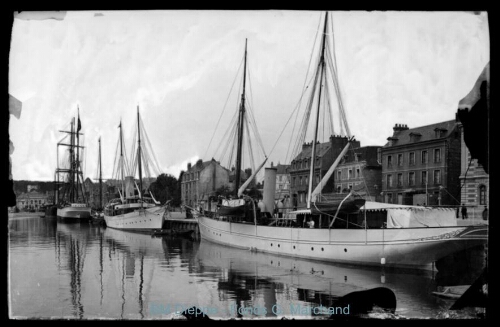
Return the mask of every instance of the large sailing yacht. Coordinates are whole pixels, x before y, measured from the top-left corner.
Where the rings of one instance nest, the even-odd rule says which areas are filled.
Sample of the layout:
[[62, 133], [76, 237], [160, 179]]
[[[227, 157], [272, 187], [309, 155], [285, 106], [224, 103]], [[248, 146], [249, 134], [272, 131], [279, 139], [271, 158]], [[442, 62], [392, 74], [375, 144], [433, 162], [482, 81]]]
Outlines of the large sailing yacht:
[[[57, 144], [58, 158], [58, 167], [56, 170], [56, 185], [63, 185], [62, 190], [63, 194], [59, 197], [59, 191], [56, 192], [57, 208], [57, 218], [69, 222], [76, 222], [87, 221], [90, 219], [91, 209], [86, 198], [83, 181], [83, 175], [81, 167], [81, 150], [83, 147], [80, 143], [80, 138], [81, 122], [78, 114], [77, 126], [75, 131], [75, 118], [72, 119], [71, 124], [70, 131], [60, 131], [68, 134]], [[65, 148], [63, 162], [62, 168], [59, 164], [59, 147]]]
[[[314, 85], [308, 87], [311, 93], [306, 114], [307, 119], [316, 115], [311, 153], [311, 158], [317, 158], [318, 119], [325, 116], [319, 109], [328, 110], [325, 115], [330, 115], [329, 100], [323, 99], [330, 94], [337, 94], [342, 122], [347, 131], [348, 142], [320, 182], [313, 178], [315, 160], [311, 160], [306, 208], [293, 211], [283, 218], [271, 218], [267, 215], [263, 215], [256, 210], [255, 201], [235, 200], [221, 204], [218, 211], [210, 215], [198, 211], [195, 215], [198, 221], [201, 238], [218, 243], [251, 250], [316, 260], [380, 266], [381, 265], [421, 269], [429, 269], [432, 263], [449, 254], [471, 247], [487, 243], [487, 225], [465, 226], [457, 226], [454, 209], [387, 204], [366, 201], [352, 192], [348, 194], [337, 194], [338, 198], [326, 202], [321, 191], [353, 140], [347, 127], [346, 117], [340, 96], [334, 50], [329, 48], [333, 45], [333, 32], [328, 29], [328, 12], [325, 16], [320, 50], [314, 75]], [[273, 213], [276, 177], [276, 168], [265, 168], [263, 203], [261, 211]], [[315, 221], [308, 228], [304, 227], [304, 221]], [[316, 114], [312, 112], [313, 103], [317, 103]], [[299, 137], [306, 135], [306, 130], [300, 130]], [[243, 115], [245, 111], [241, 110], [239, 114]], [[335, 90], [327, 90], [333, 86]], [[242, 133], [241, 126], [238, 133]]]
[[120, 122], [118, 170], [117, 171], [120, 183], [118, 191], [120, 197], [112, 200], [104, 207], [104, 217], [107, 227], [119, 229], [143, 231], [163, 228], [165, 207], [158, 202], [150, 192], [150, 197], [143, 193], [143, 162], [146, 157], [150, 157], [144, 155], [143, 148], [141, 144], [141, 122], [139, 114], [139, 107], [137, 107], [137, 127], [138, 131], [137, 136], [138, 141], [135, 159], [136, 165], [138, 169], [139, 184], [136, 183], [134, 177], [127, 164], [123, 140], [122, 125]]

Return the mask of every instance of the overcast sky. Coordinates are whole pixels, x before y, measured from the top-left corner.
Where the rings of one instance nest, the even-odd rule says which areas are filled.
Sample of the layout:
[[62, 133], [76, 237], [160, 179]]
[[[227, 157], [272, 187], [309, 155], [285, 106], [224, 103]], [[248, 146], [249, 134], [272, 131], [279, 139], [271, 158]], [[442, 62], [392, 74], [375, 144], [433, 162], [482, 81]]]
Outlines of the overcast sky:
[[[63, 19], [30, 20], [14, 18], [9, 67], [9, 93], [23, 102], [20, 120], [11, 115], [9, 133], [15, 149], [12, 155], [13, 180], [53, 181], [56, 164], [56, 144], [62, 135], [59, 131], [67, 126], [79, 107], [86, 148], [85, 177], [96, 178], [98, 137], [102, 138], [104, 178], [111, 178], [120, 118], [123, 122], [125, 136], [130, 140], [138, 106], [152, 146], [162, 171], [178, 177], [180, 170], [199, 159], [210, 160], [215, 154], [214, 144], [222, 143], [220, 134], [210, 143], [243, 57], [245, 39], [248, 39], [248, 69], [250, 78], [252, 108], [269, 162], [285, 164], [290, 133], [284, 132], [275, 148], [271, 151], [299, 99], [317, 31], [325, 12], [317, 11], [155, 11], [67, 12]], [[488, 17], [486, 13], [458, 12], [352, 12], [332, 12], [339, 81], [350, 130], [362, 146], [385, 144], [396, 123], [406, 124], [411, 128], [454, 119], [458, 103], [470, 90], [490, 58]], [[228, 103], [226, 110], [228, 118], [221, 118], [218, 129], [224, 133], [235, 106]]]

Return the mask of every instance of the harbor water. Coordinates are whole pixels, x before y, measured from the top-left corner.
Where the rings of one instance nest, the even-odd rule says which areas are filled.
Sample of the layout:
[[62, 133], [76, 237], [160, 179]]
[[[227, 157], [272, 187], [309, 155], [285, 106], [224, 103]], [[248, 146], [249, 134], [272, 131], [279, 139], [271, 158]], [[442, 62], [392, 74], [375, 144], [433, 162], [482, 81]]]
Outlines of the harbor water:
[[[37, 215], [20, 213], [9, 217], [8, 268], [9, 314], [13, 319], [137, 319], [141, 320], [182, 319], [179, 313], [195, 305], [212, 319], [326, 319], [334, 309], [337, 316], [349, 314], [349, 308], [335, 308], [335, 300], [351, 292], [380, 287], [390, 288], [397, 297], [396, 314], [382, 318], [399, 319], [424, 319], [465, 318], [478, 319], [477, 309], [469, 308], [458, 311], [448, 310], [455, 301], [437, 297], [431, 293], [449, 282], [436, 271], [405, 271], [380, 267], [365, 267], [333, 264], [278, 256], [227, 247], [194, 238], [178, 237], [170, 235], [158, 236], [123, 231], [90, 224], [62, 223], [53, 218], [41, 218]], [[477, 275], [475, 271], [461, 280], [452, 283], [472, 283]], [[367, 318], [381, 318], [375, 312]]]

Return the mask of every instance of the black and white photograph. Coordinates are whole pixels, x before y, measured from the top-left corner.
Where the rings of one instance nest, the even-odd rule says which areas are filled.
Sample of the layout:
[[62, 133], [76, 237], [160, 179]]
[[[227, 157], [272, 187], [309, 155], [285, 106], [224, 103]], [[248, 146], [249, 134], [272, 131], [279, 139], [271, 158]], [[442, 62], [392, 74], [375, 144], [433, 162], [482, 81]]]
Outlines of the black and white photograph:
[[490, 20], [489, 11], [317, 10], [171, 10], [13, 11], [8, 54], [8, 184], [6, 249], [7, 311], [9, 320], [194, 320], [363, 320], [486, 320], [491, 315], [488, 291], [490, 183], [489, 149], [490, 111]]

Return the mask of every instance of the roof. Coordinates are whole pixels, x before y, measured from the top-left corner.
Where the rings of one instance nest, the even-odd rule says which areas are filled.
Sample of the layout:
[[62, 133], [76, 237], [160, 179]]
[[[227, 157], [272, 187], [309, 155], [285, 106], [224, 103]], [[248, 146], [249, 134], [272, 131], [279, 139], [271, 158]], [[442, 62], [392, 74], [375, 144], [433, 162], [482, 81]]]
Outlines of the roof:
[[286, 165], [278, 164], [278, 165], [274, 167], [277, 168], [277, 174], [288, 174], [288, 169], [289, 169], [291, 165]]
[[[331, 147], [331, 143], [330, 142], [327, 142], [323, 143], [318, 143], [316, 146], [316, 156], [321, 157], [322, 157], [329, 151]], [[302, 150], [293, 160], [301, 160], [305, 158], [310, 158], [311, 156], [311, 151], [312, 145], [308, 146], [304, 146]]]
[[22, 199], [39, 198], [46, 198], [46, 194], [34, 191], [34, 192], [23, 193], [16, 198], [18, 199]]
[[340, 166], [343, 164], [351, 164], [356, 162], [355, 158], [355, 154], [359, 155], [358, 156], [358, 161], [366, 161], [366, 166], [380, 166], [380, 164], [377, 160], [378, 153], [378, 149], [382, 148], [382, 146], [364, 146], [366, 147], [361, 147], [350, 149], [347, 152], [346, 156], [347, 156], [346, 160], [338, 165]]
[[[417, 142], [422, 142], [439, 139], [443, 139], [449, 137], [451, 133], [455, 130], [457, 124], [455, 120], [451, 120], [443, 122], [410, 129], [400, 131], [393, 134], [394, 139], [391, 146], [389, 142], [384, 145], [384, 148], [414, 143], [411, 141], [410, 134], [419, 134], [421, 135]], [[435, 130], [437, 129], [446, 130], [444, 134], [439, 138], [435, 138]]]

